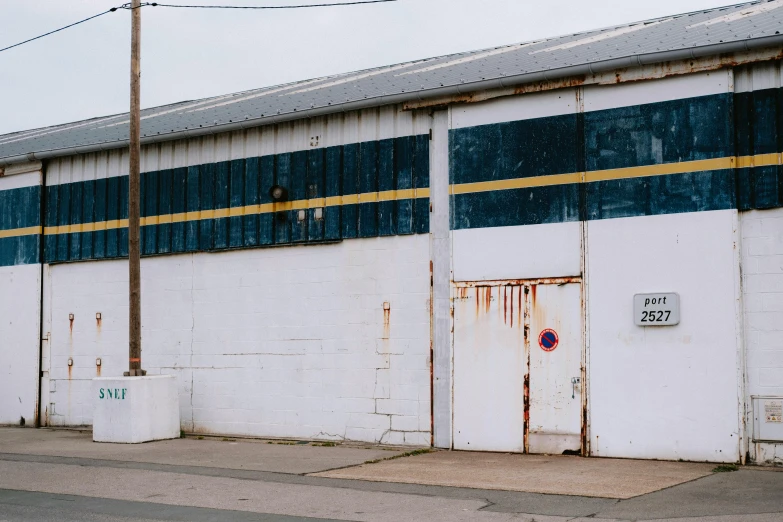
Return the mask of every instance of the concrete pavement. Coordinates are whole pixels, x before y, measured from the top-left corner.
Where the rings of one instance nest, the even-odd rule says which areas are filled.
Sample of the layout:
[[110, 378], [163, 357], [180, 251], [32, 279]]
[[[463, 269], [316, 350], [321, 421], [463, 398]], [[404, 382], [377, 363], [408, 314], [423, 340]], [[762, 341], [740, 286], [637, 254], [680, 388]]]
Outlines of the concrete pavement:
[[[538, 522], [656, 520], [736, 522], [783, 522], [783, 473], [745, 469], [732, 473], [705, 474], [704, 466], [578, 458], [536, 462], [537, 457], [440, 452], [345, 468], [359, 470], [394, 468], [402, 475], [405, 468], [421, 471], [434, 461], [439, 473], [473, 487], [451, 487], [324, 477], [338, 473], [328, 466], [341, 468], [401, 453], [377, 448], [270, 444], [263, 442], [208, 440], [179, 440], [132, 446], [110, 446], [91, 443], [89, 434], [46, 430], [0, 429], [0, 521], [79, 520], [145, 521], [150, 520], [256, 520], [279, 522], [334, 520], [369, 521], [425, 520], [430, 521], [534, 521]], [[469, 479], [473, 475], [486, 482], [492, 472], [517, 474], [525, 465], [538, 467], [531, 476], [569, 488], [569, 471], [574, 483], [588, 484], [584, 477], [616, 474], [628, 482], [641, 482], [648, 489], [665, 478], [679, 482], [693, 472], [702, 477], [627, 499], [486, 489]], [[474, 461], [480, 473], [471, 473], [469, 462]], [[613, 465], [624, 471], [624, 475], [612, 470]]]
[[186, 466], [191, 465], [209, 467], [303, 474], [361, 464], [367, 460], [382, 459], [407, 451], [399, 449], [342, 445], [335, 447], [325, 447], [321, 443], [299, 444], [295, 460], [291, 458], [291, 445], [297, 445], [294, 441], [240, 439], [220, 437], [189, 438], [134, 445], [93, 443], [90, 432], [71, 430], [44, 430], [0, 428], [0, 452], [115, 460], [129, 462], [145, 462]]
[[390, 460], [332, 471], [318, 473], [314, 476], [388, 482], [395, 482], [553, 494], [626, 499], [660, 490], [710, 475], [714, 464], [611, 459], [587, 459], [579, 457], [502, 454], [467, 452], [436, 452], [409, 459]]

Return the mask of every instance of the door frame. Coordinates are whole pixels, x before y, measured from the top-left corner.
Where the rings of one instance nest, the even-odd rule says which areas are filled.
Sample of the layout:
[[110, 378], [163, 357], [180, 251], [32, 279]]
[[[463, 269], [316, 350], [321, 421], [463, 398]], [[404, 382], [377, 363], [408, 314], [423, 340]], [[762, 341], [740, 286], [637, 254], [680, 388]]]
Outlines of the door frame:
[[[579, 284], [581, 299], [580, 308], [582, 340], [581, 353], [581, 443], [580, 456], [589, 456], [589, 434], [588, 395], [589, 386], [588, 357], [586, 294], [586, 290], [583, 277], [579, 276], [564, 277], [470, 281], [452, 281], [451, 288], [451, 312], [452, 394], [452, 413], [454, 409], [454, 386], [455, 322], [455, 308], [454, 303], [461, 289], [487, 287], [522, 286], [526, 295], [524, 302], [524, 346], [526, 362], [524, 408], [524, 454], [529, 454], [529, 417], [530, 405], [529, 388], [531, 345], [530, 318], [530, 300], [528, 296], [531, 286], [551, 285]], [[454, 425], [452, 421], [452, 450], [454, 437]]]

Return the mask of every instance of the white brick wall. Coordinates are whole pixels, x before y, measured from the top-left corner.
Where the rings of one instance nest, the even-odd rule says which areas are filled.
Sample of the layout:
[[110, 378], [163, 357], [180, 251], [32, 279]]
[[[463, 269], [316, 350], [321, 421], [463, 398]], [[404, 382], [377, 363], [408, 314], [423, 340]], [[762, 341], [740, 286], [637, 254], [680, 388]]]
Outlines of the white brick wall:
[[[745, 332], [747, 363], [748, 395], [783, 396], [783, 209], [773, 209], [742, 212], [742, 261], [745, 319]], [[775, 445], [755, 445], [756, 458], [762, 461], [783, 460], [783, 444]]]
[[[212, 254], [166, 256], [142, 260], [143, 367], [151, 373], [174, 373], [179, 377], [183, 429], [195, 432], [259, 436], [355, 440], [396, 444], [430, 445], [430, 410], [429, 239], [427, 235], [350, 240], [334, 245], [262, 249]], [[103, 357], [102, 376], [119, 375], [127, 365], [127, 271], [123, 261], [106, 261], [52, 266], [52, 378], [57, 381], [48, 401], [56, 404], [51, 424], [90, 424], [89, 379], [96, 375], [95, 357]], [[383, 302], [391, 303], [388, 329], [384, 325]], [[75, 359], [69, 380], [67, 357]], [[72, 332], [68, 320], [70, 312], [76, 315]], [[94, 313], [103, 313], [100, 330]]]

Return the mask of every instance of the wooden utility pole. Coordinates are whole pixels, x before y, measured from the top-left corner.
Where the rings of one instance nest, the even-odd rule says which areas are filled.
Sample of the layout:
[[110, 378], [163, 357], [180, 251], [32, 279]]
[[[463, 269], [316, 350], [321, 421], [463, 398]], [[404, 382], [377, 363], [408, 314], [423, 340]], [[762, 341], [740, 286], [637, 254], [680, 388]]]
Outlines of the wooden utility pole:
[[140, 264], [140, 108], [141, 0], [132, 0], [131, 5], [132, 30], [131, 41], [130, 122], [129, 217], [129, 370], [125, 375], [132, 376], [141, 376], [146, 373], [141, 368], [141, 319]]

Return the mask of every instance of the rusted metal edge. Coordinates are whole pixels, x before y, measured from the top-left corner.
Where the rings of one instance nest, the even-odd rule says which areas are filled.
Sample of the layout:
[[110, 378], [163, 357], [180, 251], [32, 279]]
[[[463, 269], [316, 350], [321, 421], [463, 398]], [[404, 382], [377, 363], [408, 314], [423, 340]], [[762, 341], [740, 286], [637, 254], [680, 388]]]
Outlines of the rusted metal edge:
[[572, 283], [581, 283], [583, 276], [569, 276], [567, 277], [544, 278], [524, 279], [492, 280], [482, 281], [473, 281], [463, 282], [451, 281], [456, 288], [469, 288], [482, 287], [536, 285], [543, 284], [556, 284], [560, 285]]
[[717, 70], [751, 63], [783, 59], [783, 49], [779, 46], [757, 50], [749, 50], [736, 53], [729, 53], [632, 66], [610, 70], [597, 70], [591, 73], [582, 73], [555, 79], [542, 79], [518, 85], [484, 90], [445, 96], [418, 101], [406, 102], [404, 106], [405, 110], [413, 110], [425, 108], [437, 108], [455, 104], [475, 103], [501, 97], [589, 85], [606, 85], [658, 79], [674, 76]]
[[[510, 88], [538, 82], [550, 82], [572, 77], [591, 76], [610, 71], [619, 71], [655, 64], [702, 58], [712, 56], [746, 52], [783, 45], [783, 34], [768, 37], [744, 40], [690, 48], [636, 55], [565, 67], [461, 84], [390, 95], [383, 95], [366, 99], [318, 107], [271, 116], [254, 118], [226, 124], [216, 124], [208, 128], [189, 129], [141, 137], [142, 145], [161, 142], [242, 130], [276, 123], [394, 104], [426, 103], [438, 98], [451, 97], [457, 98], [481, 91]], [[0, 159], [0, 166], [70, 155], [104, 151], [128, 147], [129, 139], [108, 142], [32, 152]]]

